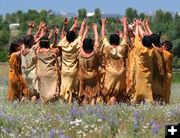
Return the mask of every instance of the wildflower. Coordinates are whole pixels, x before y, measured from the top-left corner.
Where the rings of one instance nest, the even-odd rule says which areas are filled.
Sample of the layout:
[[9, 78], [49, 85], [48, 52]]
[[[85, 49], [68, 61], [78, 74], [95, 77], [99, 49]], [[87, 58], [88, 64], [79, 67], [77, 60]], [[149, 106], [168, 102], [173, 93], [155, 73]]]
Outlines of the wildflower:
[[139, 113], [138, 112], [134, 112], [134, 128], [138, 128], [139, 126], [139, 119], [140, 121]]
[[51, 129], [49, 133], [49, 137], [51, 138], [55, 137], [56, 131], [54, 127], [53, 129]]
[[102, 122], [102, 119], [98, 119], [97, 122]]
[[151, 131], [152, 129], [153, 134], [157, 134], [158, 133], [160, 129], [160, 125], [155, 121], [153, 121], [151, 127]]

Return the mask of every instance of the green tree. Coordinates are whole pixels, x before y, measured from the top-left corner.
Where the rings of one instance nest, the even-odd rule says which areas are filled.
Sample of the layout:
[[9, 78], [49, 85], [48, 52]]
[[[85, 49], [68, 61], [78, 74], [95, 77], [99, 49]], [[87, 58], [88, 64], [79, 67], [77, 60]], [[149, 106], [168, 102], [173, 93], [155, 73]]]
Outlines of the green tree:
[[165, 12], [164, 15], [164, 22], [168, 23], [171, 22], [172, 22], [173, 19], [171, 13], [169, 12]]
[[161, 10], [157, 10], [155, 14], [155, 22], [159, 22], [160, 23], [164, 22], [164, 12]]
[[83, 19], [87, 17], [87, 13], [86, 9], [82, 8], [83, 9], [79, 9], [78, 12], [78, 17], [81, 19]]
[[98, 8], [96, 8], [94, 14], [94, 18], [96, 19], [100, 19], [101, 17], [101, 10]]
[[134, 18], [138, 17], [138, 15], [136, 9], [131, 8], [127, 8], [125, 14], [127, 18], [129, 23], [133, 22]]

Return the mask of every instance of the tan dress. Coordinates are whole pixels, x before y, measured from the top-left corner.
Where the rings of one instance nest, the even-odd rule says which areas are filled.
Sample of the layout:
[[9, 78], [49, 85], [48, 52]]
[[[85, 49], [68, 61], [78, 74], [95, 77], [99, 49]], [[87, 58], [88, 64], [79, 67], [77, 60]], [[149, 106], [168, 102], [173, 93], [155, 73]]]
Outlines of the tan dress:
[[163, 86], [163, 98], [164, 98], [166, 103], [169, 103], [170, 99], [171, 90], [172, 74], [173, 57], [172, 53], [168, 51], [164, 50], [163, 51], [163, 55], [165, 66], [165, 72], [163, 84], [164, 88]]
[[83, 49], [81, 49], [79, 56], [79, 75], [80, 85], [79, 94], [83, 101], [84, 98], [85, 100], [86, 98], [87, 102], [91, 102], [92, 100], [96, 100], [97, 96], [99, 96], [100, 89], [99, 84], [99, 77], [100, 79], [98, 68], [98, 58], [97, 51], [94, 51], [90, 54], [88, 56], [85, 54]]
[[54, 51], [49, 49], [48, 51], [42, 51], [38, 50], [37, 53], [37, 77], [39, 82], [40, 96], [42, 98], [43, 102], [54, 101], [59, 97], [60, 89], [60, 81], [59, 70], [57, 56]]
[[128, 56], [128, 60], [127, 71], [128, 69], [127, 74], [127, 82], [126, 80], [127, 86], [127, 94], [129, 98], [130, 98], [134, 97], [135, 91], [135, 87], [136, 81], [135, 83], [136, 68], [135, 55], [136, 51], [136, 47], [133, 47], [133, 48], [130, 52]]
[[106, 103], [110, 101], [108, 100], [112, 97], [116, 97], [118, 102], [119, 101], [124, 100], [123, 98], [124, 98], [123, 96], [126, 90], [126, 67], [125, 69], [126, 62], [125, 64], [126, 58], [126, 44], [122, 42], [119, 46], [115, 47], [111, 46], [107, 40], [106, 36], [102, 41], [104, 58], [103, 60], [105, 60], [105, 71], [103, 84], [102, 93], [104, 95]]
[[8, 100], [10, 101], [17, 100], [15, 99], [20, 100], [21, 100], [22, 96], [29, 97], [30, 95], [29, 89], [28, 88], [22, 75], [21, 68], [21, 59], [20, 55], [15, 55], [17, 54], [13, 53], [9, 56], [9, 72], [8, 89]]
[[153, 64], [154, 50], [153, 46], [149, 48], [144, 47], [141, 42], [141, 41], [137, 36], [135, 39], [135, 47], [137, 48], [136, 51], [135, 55], [136, 71], [136, 77], [135, 75], [136, 81], [135, 92], [134, 96], [132, 100], [132, 102], [141, 102], [139, 101], [144, 100], [148, 102], [152, 102], [153, 101], [152, 88], [151, 89], [153, 70]]
[[66, 37], [65, 37], [59, 42], [58, 46], [61, 46], [62, 48], [62, 55], [61, 72], [61, 91], [60, 96], [61, 96], [66, 100], [70, 102], [72, 102], [74, 96], [72, 95], [76, 95], [77, 97], [78, 91], [77, 81], [78, 69], [78, 50], [81, 44], [81, 36], [80, 36], [72, 42], [70, 44], [66, 39]]
[[23, 76], [25, 79], [28, 87], [31, 93], [31, 96], [39, 94], [38, 82], [36, 74], [36, 54], [34, 50], [32, 49], [30, 49], [28, 53], [25, 55], [21, 55], [22, 64], [21, 65], [22, 72]]
[[163, 55], [163, 54], [161, 49], [157, 48], [154, 45], [154, 51], [155, 55], [153, 61], [153, 72], [152, 83], [153, 99], [156, 101], [164, 101], [163, 94], [163, 89], [164, 85], [163, 87], [164, 71]]

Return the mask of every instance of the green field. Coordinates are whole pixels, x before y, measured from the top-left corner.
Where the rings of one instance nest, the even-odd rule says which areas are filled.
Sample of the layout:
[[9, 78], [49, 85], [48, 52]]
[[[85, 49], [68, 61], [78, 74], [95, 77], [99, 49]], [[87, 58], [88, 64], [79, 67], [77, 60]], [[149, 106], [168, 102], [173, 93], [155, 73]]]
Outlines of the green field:
[[[170, 104], [166, 105], [158, 105], [154, 106], [146, 104], [142, 104], [134, 106], [124, 104], [111, 106], [103, 105], [94, 105], [96, 106], [88, 105], [80, 106], [75, 103], [73, 104], [66, 104], [61, 101], [52, 104], [43, 104], [39, 102], [33, 103], [28, 101], [20, 103], [16, 101], [11, 103], [6, 100], [7, 92], [7, 72], [8, 68], [7, 65], [1, 65], [0, 68], [0, 137], [10, 137], [14, 138], [19, 137], [25, 138], [34, 137], [47, 138], [45, 137], [56, 138], [77, 138], [81, 137], [92, 138], [142, 138], [150, 137], [155, 138], [160, 138], [165, 136], [165, 124], [175, 124], [180, 122], [180, 83], [173, 83]], [[180, 78], [175, 75], [177, 81]]]

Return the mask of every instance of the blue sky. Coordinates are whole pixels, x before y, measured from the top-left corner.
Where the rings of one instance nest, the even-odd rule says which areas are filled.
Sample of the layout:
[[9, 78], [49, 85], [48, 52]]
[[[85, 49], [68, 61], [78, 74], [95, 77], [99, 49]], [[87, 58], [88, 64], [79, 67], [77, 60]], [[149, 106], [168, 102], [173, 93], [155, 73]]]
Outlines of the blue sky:
[[16, 12], [17, 10], [21, 10], [26, 12], [29, 9], [34, 9], [38, 10], [43, 9], [51, 9], [54, 11], [72, 12], [76, 13], [78, 9], [82, 8], [86, 8], [88, 12], [92, 12], [96, 8], [100, 8], [102, 13], [103, 12], [110, 13], [115, 13], [124, 14], [127, 7], [131, 7], [137, 9], [138, 12], [147, 12], [154, 11], [158, 9], [163, 9], [161, 10], [176, 12], [180, 12], [180, 0], [0, 0], [0, 14], [2, 14]]

